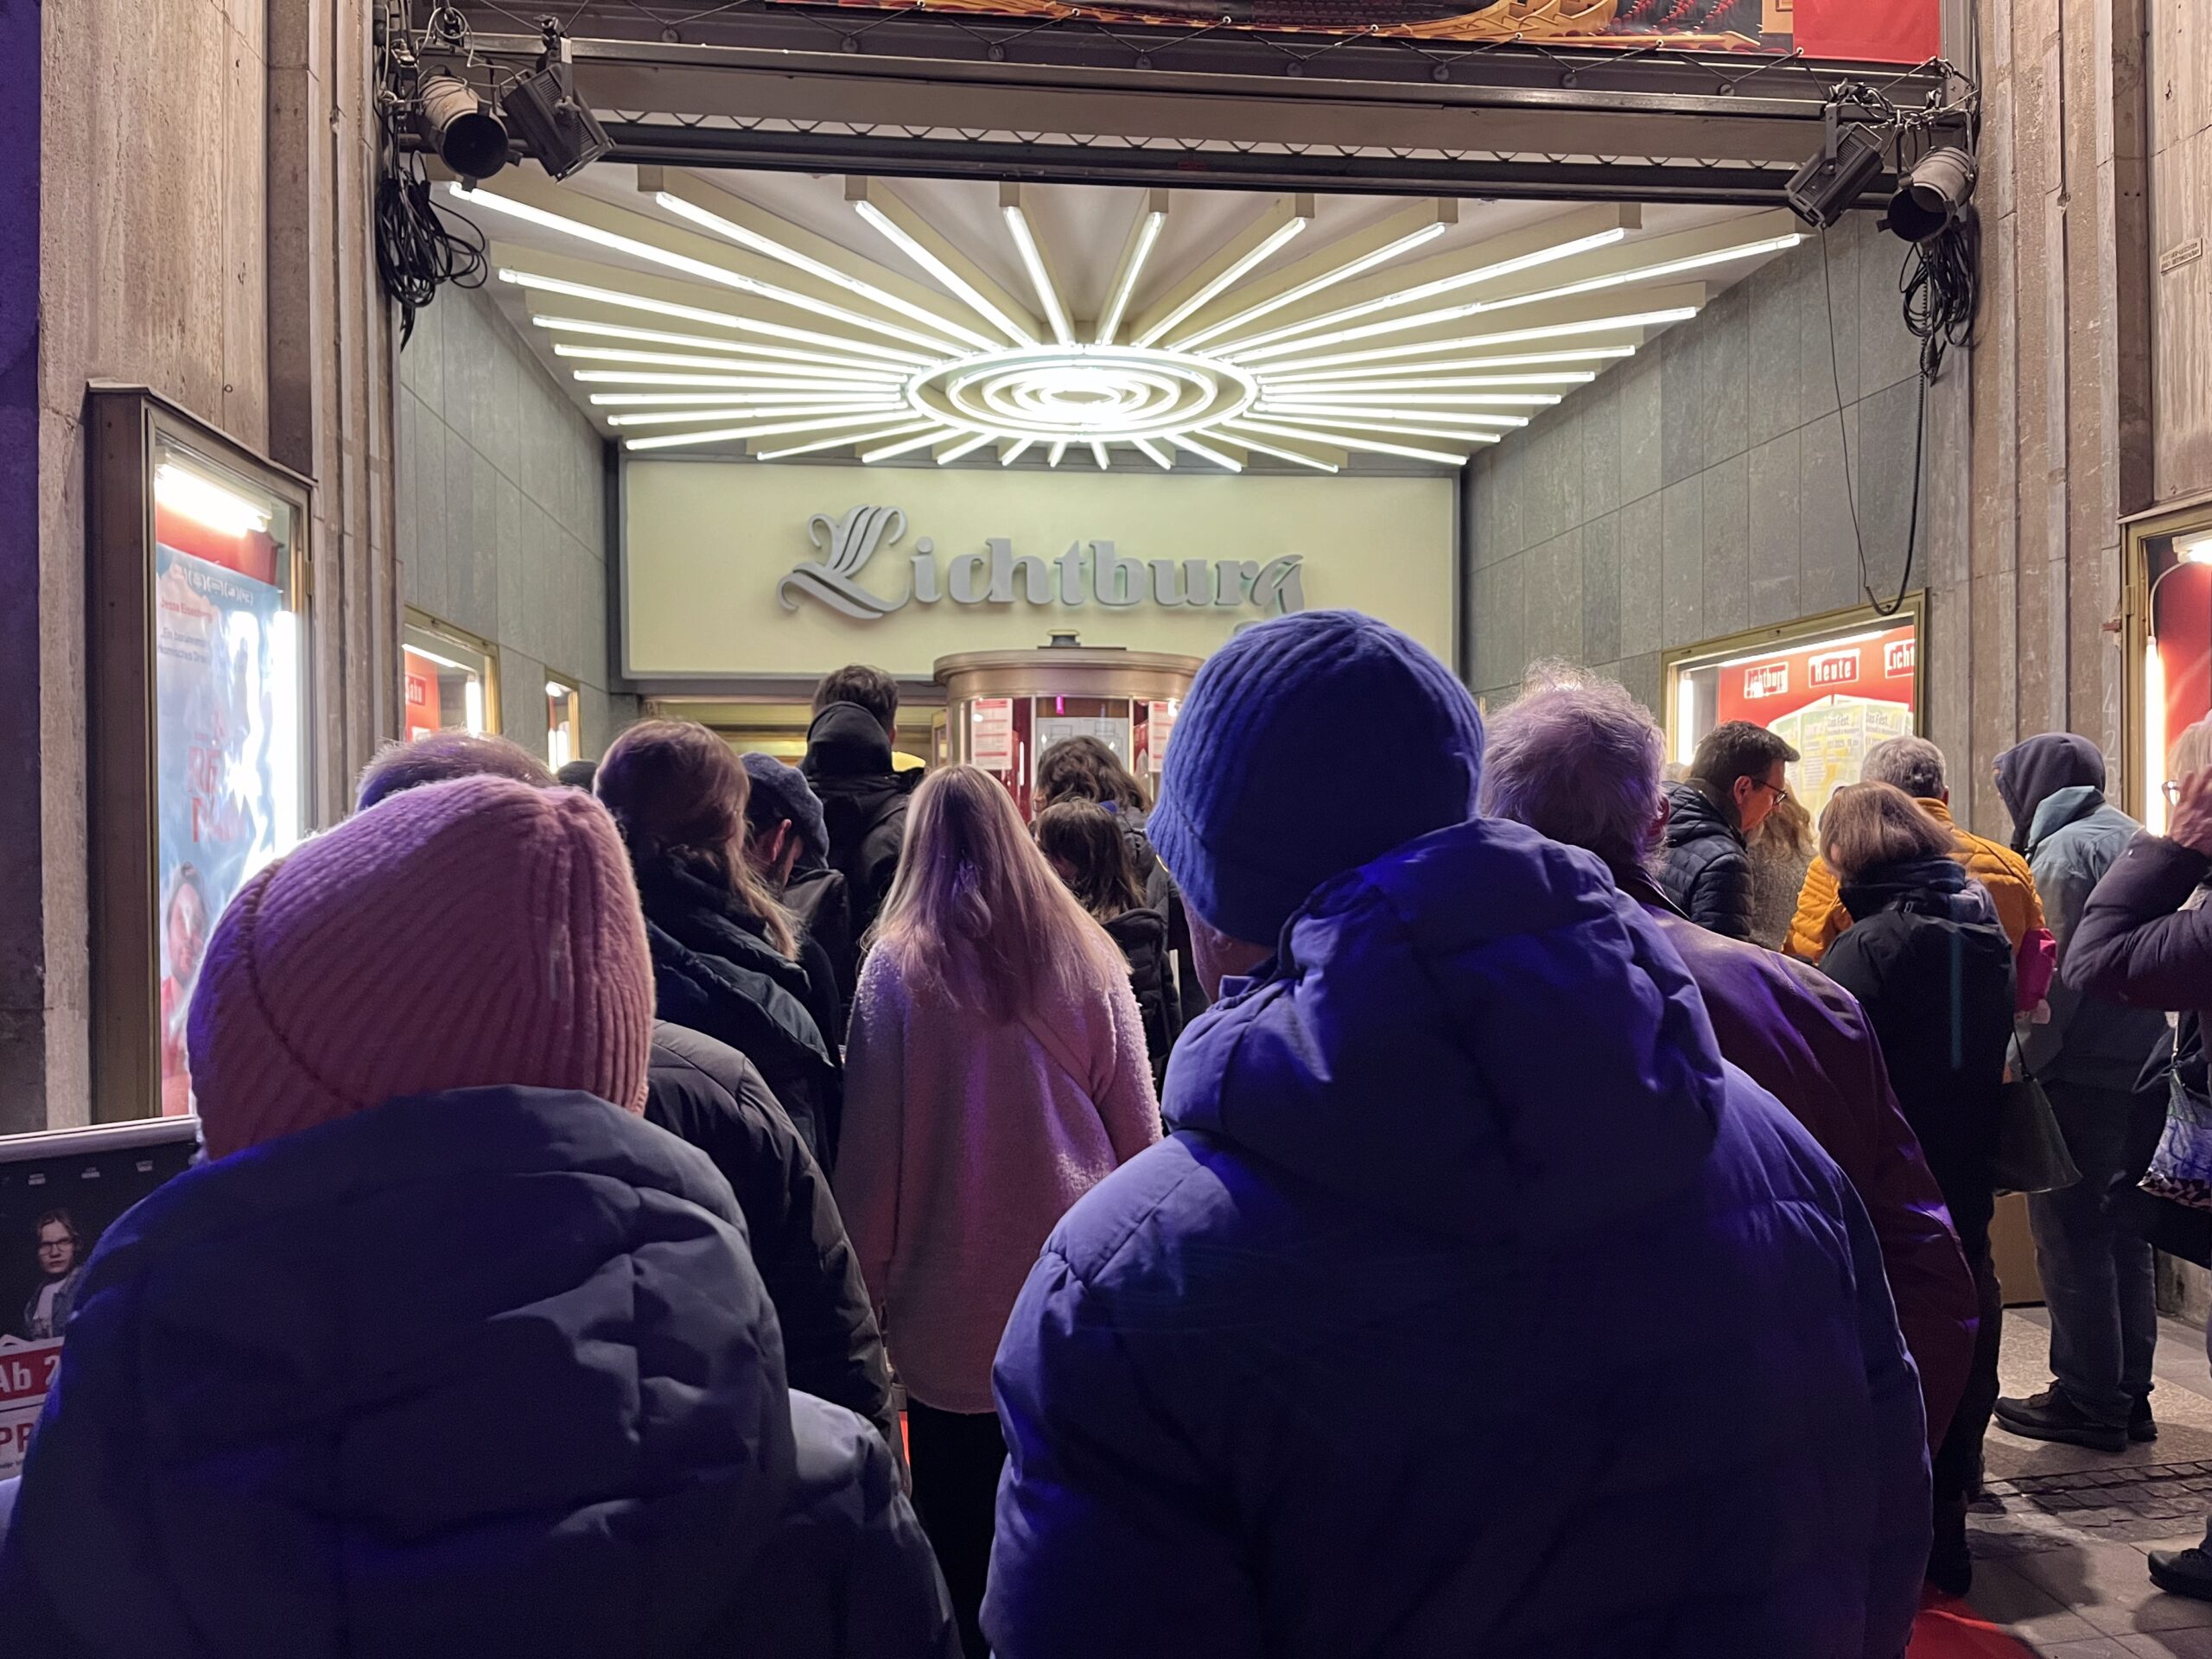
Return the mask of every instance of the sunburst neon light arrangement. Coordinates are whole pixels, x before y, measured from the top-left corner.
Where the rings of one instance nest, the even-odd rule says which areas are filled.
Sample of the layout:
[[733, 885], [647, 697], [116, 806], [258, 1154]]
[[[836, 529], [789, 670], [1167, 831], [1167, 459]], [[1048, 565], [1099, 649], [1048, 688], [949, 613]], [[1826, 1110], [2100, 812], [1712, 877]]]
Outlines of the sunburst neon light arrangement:
[[1088, 457], [1103, 469], [1117, 448], [1165, 469], [1189, 462], [1236, 472], [1253, 456], [1331, 473], [1358, 453], [1455, 466], [1636, 351], [1652, 331], [1696, 315], [1709, 290], [1683, 277], [1779, 251], [1802, 239], [1787, 213], [1758, 213], [1672, 234], [1639, 237], [1634, 208], [1586, 207], [1439, 254], [1431, 247], [1455, 226], [1457, 203], [1426, 201], [1315, 247], [1312, 198], [1284, 198], [1181, 272], [1158, 268], [1172, 206], [1166, 190], [1145, 191], [1096, 318], [1075, 315], [1050, 247], [1019, 186], [1001, 188], [999, 222], [1020, 280], [1003, 288], [880, 181], [849, 181], [849, 203], [887, 256], [870, 259], [701, 182], [650, 177], [634, 208], [518, 176], [454, 194], [490, 222], [505, 217], [579, 245], [575, 253], [496, 247], [499, 278], [523, 289], [534, 321], [631, 451], [742, 445], [758, 460], [849, 453], [865, 462]]

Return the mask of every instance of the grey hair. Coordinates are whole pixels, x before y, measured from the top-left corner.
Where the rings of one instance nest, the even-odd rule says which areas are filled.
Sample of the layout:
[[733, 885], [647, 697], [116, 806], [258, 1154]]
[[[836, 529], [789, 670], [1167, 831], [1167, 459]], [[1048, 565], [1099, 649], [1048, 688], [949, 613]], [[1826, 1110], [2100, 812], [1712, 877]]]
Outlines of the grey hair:
[[1595, 852], [1618, 872], [1641, 868], [1651, 849], [1657, 823], [1664, 747], [1663, 735], [1648, 711], [1618, 683], [1578, 671], [1556, 671], [1546, 664], [1544, 679], [1531, 673], [1526, 693], [1491, 722], [1482, 786], [1482, 807], [1486, 815], [1521, 822], [1550, 838]]
[[1946, 759], [1934, 742], [1914, 735], [1899, 735], [1873, 745], [1865, 754], [1859, 781], [1887, 783], [1916, 799], [1942, 799], [1948, 789]]

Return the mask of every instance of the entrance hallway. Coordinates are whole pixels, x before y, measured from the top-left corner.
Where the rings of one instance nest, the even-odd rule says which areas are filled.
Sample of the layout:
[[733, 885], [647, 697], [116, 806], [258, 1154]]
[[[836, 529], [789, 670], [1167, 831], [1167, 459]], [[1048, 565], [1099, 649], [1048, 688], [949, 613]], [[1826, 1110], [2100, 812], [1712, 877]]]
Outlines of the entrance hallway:
[[[1969, 1521], [1975, 1564], [1974, 1589], [1964, 1601], [1944, 1600], [1923, 1613], [1909, 1659], [2014, 1659], [2025, 1655], [2075, 1659], [2212, 1659], [2212, 1603], [2164, 1594], [2147, 1578], [2145, 1552], [2197, 1543], [2212, 1506], [2212, 1376], [2208, 1374], [2202, 1332], [2174, 1319], [2162, 1319], [2153, 1397], [2161, 1437], [2115, 1455], [2021, 1439], [1993, 1424], [1986, 1445], [1986, 1495]], [[2047, 1386], [2048, 1322], [2042, 1308], [2007, 1309], [1999, 1368], [2005, 1393], [2018, 1396]]]

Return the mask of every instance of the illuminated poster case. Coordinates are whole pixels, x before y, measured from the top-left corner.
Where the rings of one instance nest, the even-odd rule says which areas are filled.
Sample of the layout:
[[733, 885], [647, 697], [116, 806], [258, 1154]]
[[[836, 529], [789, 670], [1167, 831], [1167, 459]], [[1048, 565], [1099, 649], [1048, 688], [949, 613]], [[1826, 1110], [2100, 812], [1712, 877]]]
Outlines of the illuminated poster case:
[[1774, 731], [1799, 751], [1802, 760], [1789, 769], [1793, 791], [1816, 818], [1836, 788], [1859, 780], [1866, 750], [1890, 737], [1919, 733], [1924, 708], [1925, 594], [1915, 594], [1891, 615], [1866, 607], [1707, 642], [1670, 655], [1665, 664], [1665, 724], [1670, 760], [1687, 766], [1703, 735], [1722, 722], [1744, 719]]
[[2128, 522], [2129, 633], [2133, 665], [2126, 690], [2130, 740], [2125, 746], [2127, 809], [2155, 833], [2164, 833], [2176, 785], [2182, 776], [2212, 764], [2212, 498], [2176, 509], [2167, 509]]
[[89, 702], [93, 1116], [101, 1122], [190, 1111], [185, 1021], [209, 936], [226, 904], [253, 873], [297, 842], [308, 820], [308, 485], [143, 388], [95, 386], [90, 395]]

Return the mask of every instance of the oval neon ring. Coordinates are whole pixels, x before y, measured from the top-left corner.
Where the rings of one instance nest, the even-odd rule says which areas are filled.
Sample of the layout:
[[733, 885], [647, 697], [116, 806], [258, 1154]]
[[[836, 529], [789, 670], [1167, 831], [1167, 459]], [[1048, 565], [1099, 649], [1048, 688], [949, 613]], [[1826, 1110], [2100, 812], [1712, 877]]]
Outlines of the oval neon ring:
[[959, 358], [920, 370], [906, 383], [905, 397], [917, 413], [969, 432], [997, 438], [1086, 442], [1171, 437], [1243, 415], [1257, 401], [1257, 383], [1249, 372], [1217, 359], [1151, 348], [1074, 345], [1016, 348]]

